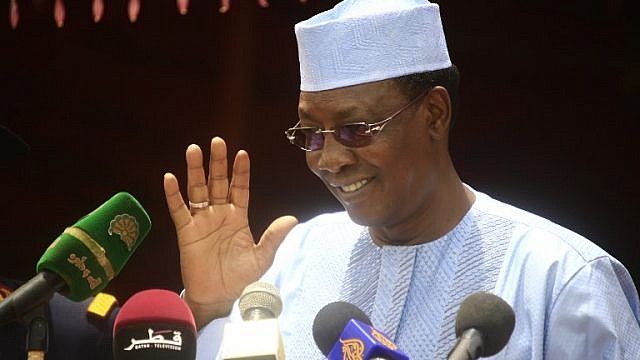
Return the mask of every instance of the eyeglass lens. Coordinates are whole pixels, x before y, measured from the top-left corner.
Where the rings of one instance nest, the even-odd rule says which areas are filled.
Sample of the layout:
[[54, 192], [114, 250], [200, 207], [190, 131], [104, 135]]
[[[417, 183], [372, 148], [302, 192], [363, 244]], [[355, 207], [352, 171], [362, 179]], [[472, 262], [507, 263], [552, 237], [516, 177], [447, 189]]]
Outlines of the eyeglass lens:
[[[338, 128], [332, 132], [336, 140], [342, 144], [349, 147], [361, 147], [370, 144], [372, 139], [371, 135], [368, 131], [368, 126], [364, 124], [347, 124]], [[298, 146], [312, 151], [321, 149], [324, 145], [324, 141], [325, 133], [313, 128], [308, 129], [302, 129], [295, 132], [294, 137], [295, 135], [294, 143]]]

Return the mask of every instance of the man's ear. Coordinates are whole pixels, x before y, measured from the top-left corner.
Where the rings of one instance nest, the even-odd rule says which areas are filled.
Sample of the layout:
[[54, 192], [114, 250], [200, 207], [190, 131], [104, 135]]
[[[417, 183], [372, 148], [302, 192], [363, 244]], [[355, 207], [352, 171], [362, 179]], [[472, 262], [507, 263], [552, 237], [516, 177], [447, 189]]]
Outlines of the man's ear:
[[429, 91], [424, 100], [429, 115], [428, 120], [428, 127], [429, 135], [432, 139], [437, 140], [443, 139], [447, 137], [448, 132], [451, 120], [451, 115], [452, 107], [450, 97], [447, 90], [441, 86], [435, 86]]

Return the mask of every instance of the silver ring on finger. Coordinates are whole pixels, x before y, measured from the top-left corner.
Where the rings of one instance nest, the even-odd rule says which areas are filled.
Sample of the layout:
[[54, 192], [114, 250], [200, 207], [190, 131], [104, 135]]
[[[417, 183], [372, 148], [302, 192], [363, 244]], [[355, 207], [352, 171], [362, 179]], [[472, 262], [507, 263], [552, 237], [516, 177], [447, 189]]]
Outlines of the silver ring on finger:
[[203, 209], [208, 207], [209, 205], [209, 201], [200, 202], [196, 203], [189, 201], [189, 205], [190, 209]]

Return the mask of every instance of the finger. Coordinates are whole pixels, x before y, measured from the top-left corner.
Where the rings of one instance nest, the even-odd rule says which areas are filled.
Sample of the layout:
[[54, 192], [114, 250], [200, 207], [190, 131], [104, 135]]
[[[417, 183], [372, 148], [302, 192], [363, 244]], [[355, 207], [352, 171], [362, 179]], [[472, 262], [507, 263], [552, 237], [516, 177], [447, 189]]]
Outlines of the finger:
[[178, 232], [187, 225], [191, 220], [191, 215], [189, 210], [185, 204], [180, 192], [177, 179], [172, 173], [167, 173], [164, 175], [163, 184], [164, 190], [168, 208], [173, 222], [177, 232]]
[[256, 247], [264, 249], [266, 255], [271, 264], [276, 252], [285, 237], [298, 222], [296, 218], [292, 216], [282, 216], [272, 222], [263, 234]]
[[132, 23], [136, 22], [140, 11], [140, 0], [131, 0], [129, 1], [128, 10], [128, 16], [131, 23]]
[[209, 169], [208, 188], [210, 200], [212, 204], [226, 204], [228, 199], [229, 191], [228, 173], [227, 152], [226, 144], [223, 139], [216, 137], [211, 140], [211, 153], [209, 165]]
[[206, 184], [203, 166], [203, 155], [199, 146], [192, 144], [186, 149], [187, 174], [188, 196], [189, 201], [196, 203], [201, 203], [209, 200], [207, 185]]
[[249, 189], [250, 163], [248, 153], [241, 149], [236, 155], [233, 167], [233, 172], [229, 194], [229, 202], [240, 208], [247, 209], [249, 200]]
[[189, 0], [177, 0], [177, 4], [178, 10], [181, 15], [186, 15], [188, 11]]
[[259, 5], [264, 8], [268, 7], [269, 5], [268, 0], [258, 0]]
[[219, 9], [220, 14], [221, 13], [225, 13], [229, 10], [230, 6], [230, 0], [221, 0], [221, 5]]

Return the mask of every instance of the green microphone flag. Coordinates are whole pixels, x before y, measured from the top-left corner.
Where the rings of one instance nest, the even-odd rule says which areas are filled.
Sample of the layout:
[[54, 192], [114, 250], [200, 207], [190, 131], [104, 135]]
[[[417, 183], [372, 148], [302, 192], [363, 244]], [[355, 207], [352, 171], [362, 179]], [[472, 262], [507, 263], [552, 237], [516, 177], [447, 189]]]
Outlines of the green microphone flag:
[[48, 248], [38, 262], [36, 268], [37, 272], [48, 271], [56, 273], [67, 283], [66, 296], [75, 301], [81, 301], [99, 292], [119, 273], [135, 250], [140, 244], [151, 228], [151, 222], [148, 215], [136, 199], [126, 192], [120, 192], [89, 214], [80, 219], [72, 226], [67, 228]]

